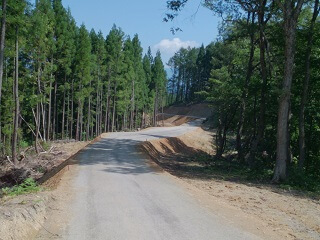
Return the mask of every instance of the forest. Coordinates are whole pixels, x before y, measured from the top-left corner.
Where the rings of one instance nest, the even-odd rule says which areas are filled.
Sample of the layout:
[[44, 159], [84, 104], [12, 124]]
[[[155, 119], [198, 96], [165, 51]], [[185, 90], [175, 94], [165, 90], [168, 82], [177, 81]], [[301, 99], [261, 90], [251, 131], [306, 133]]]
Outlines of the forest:
[[[286, 181], [310, 190], [319, 189], [320, 177], [320, 118], [319, 83], [320, 43], [319, 0], [310, 1], [300, 0], [259, 0], [255, 1], [239, 0], [201, 0], [201, 5], [221, 17], [218, 39], [207, 46], [196, 48], [181, 49], [170, 59], [169, 63], [174, 75], [168, 82], [168, 100], [170, 104], [188, 102], [208, 101], [212, 104], [214, 126], [216, 130], [216, 158], [222, 158], [229, 154], [240, 164], [263, 173], [274, 183]], [[190, 1], [167, 1], [167, 13], [163, 21], [175, 25], [179, 14]], [[171, 29], [175, 34], [181, 30], [177, 25]]]
[[89, 140], [99, 135], [103, 132], [126, 131], [156, 124], [157, 114], [165, 104], [166, 88], [166, 74], [159, 51], [153, 58], [150, 48], [144, 57], [138, 34], [131, 38], [120, 29], [115, 24], [106, 37], [102, 32], [88, 31], [83, 23], [79, 28], [69, 9], [64, 8], [61, 0], [36, 0], [34, 4], [27, 0], [3, 0], [1, 4], [0, 70], [0, 156], [9, 156], [14, 164], [18, 163], [20, 150], [32, 145], [37, 153], [43, 150], [43, 145], [48, 141], [62, 139]]
[[[63, 6], [61, 0], [38, 0], [33, 4], [27, 0], [1, 0], [0, 74], [0, 153], [2, 157], [9, 156], [17, 165], [20, 150], [32, 145], [37, 153], [43, 151], [43, 145], [48, 141], [62, 139], [90, 140], [104, 132], [127, 131], [156, 125], [158, 115], [165, 106], [183, 103], [210, 102], [213, 112], [212, 119], [215, 136], [216, 159], [230, 159], [262, 175], [275, 183], [287, 181], [311, 190], [319, 189], [320, 179], [320, 121], [319, 83], [320, 43], [319, 0], [310, 1], [302, 0], [203, 0], [200, 5], [221, 17], [218, 39], [206, 46], [180, 49], [168, 62], [173, 74], [168, 80], [160, 51], [153, 58], [150, 47], [144, 56], [138, 35], [128, 36], [115, 24], [106, 36], [101, 31], [87, 30], [84, 24], [78, 26], [70, 11]], [[167, 12], [163, 20], [174, 24], [183, 8], [188, 4], [188, 0], [167, 1]], [[170, 30], [177, 34], [181, 29], [177, 25]]]

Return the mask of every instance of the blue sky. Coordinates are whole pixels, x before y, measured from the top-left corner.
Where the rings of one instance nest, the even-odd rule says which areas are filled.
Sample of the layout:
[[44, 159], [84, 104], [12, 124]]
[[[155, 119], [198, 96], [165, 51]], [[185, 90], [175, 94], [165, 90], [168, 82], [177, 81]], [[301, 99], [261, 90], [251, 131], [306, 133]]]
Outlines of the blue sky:
[[[165, 15], [166, 9], [166, 0], [121, 0], [117, 1], [105, 0], [62, 0], [65, 7], [70, 7], [72, 14], [78, 25], [85, 24], [89, 31], [92, 27], [97, 31], [101, 30], [106, 36], [114, 23], [132, 37], [136, 33], [138, 34], [143, 48], [145, 52], [150, 45], [154, 54], [158, 48], [161, 51], [164, 62], [167, 62], [170, 57], [181, 47], [194, 46], [206, 45], [217, 38], [218, 32], [218, 26], [220, 19], [212, 14], [212, 12], [202, 7], [198, 8], [200, 0], [190, 0], [190, 4], [182, 11], [178, 19], [173, 23], [164, 23], [162, 20]], [[172, 26], [178, 26], [183, 29], [183, 32], [179, 32], [174, 35], [169, 31]]]

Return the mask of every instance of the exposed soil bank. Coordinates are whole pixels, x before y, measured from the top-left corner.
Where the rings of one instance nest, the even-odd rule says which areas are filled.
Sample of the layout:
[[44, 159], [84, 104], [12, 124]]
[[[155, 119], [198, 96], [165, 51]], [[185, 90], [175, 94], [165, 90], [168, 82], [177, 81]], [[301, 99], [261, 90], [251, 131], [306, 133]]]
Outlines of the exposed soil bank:
[[187, 105], [182, 105], [172, 106], [164, 108], [164, 113], [159, 113], [158, 118], [158, 126], [168, 127], [173, 126], [178, 126], [191, 121], [201, 118], [205, 119], [210, 117], [211, 115], [211, 111], [207, 103], [197, 103], [199, 104]]
[[7, 240], [7, 239], [18, 240], [22, 240], [29, 239], [37, 233], [42, 226], [46, 213], [46, 204], [48, 200], [47, 196], [43, 192], [38, 194], [34, 194], [19, 196], [1, 203], [0, 208], [0, 239]]
[[[50, 207], [51, 203], [54, 199], [50, 192], [40, 192], [36, 194], [30, 194], [13, 197], [5, 197], [0, 200], [0, 239], [7, 240], [7, 239], [20, 240], [32, 239], [37, 234], [39, 230], [43, 228], [43, 224], [46, 218], [48, 205]], [[53, 144], [54, 148], [57, 150], [41, 155], [30, 163], [20, 166], [22, 170], [31, 172], [26, 177], [32, 177], [41, 182], [44, 189], [54, 189], [59, 183], [64, 172], [68, 170], [69, 167], [65, 168], [68, 164], [72, 164], [72, 158], [80, 151], [87, 146], [90, 142], [73, 142], [60, 141]], [[29, 166], [43, 166], [46, 171], [38, 172]]]
[[[237, 181], [226, 181], [209, 170], [210, 162], [207, 162], [208, 156], [214, 153], [212, 140], [213, 134], [200, 128], [197, 130], [179, 137], [155, 140], [143, 143], [142, 148], [150, 157], [164, 169], [173, 175], [179, 177], [182, 181], [203, 192], [209, 195], [217, 205], [226, 206], [226, 208], [218, 208], [212, 205], [216, 214], [226, 214], [233, 219], [237, 211], [251, 219], [254, 219], [254, 225], [262, 231], [271, 231], [275, 233], [276, 239], [320, 239], [320, 204], [318, 200], [311, 199], [282, 190], [274, 186], [261, 185], [246, 183], [241, 183]], [[228, 213], [226, 209], [230, 207], [236, 209]], [[268, 239], [267, 235], [263, 238]]]
[[210, 117], [212, 113], [208, 103], [197, 103], [199, 104], [185, 105], [177, 105], [164, 108], [164, 113], [168, 114], [177, 115], [194, 116], [198, 118], [206, 118]]

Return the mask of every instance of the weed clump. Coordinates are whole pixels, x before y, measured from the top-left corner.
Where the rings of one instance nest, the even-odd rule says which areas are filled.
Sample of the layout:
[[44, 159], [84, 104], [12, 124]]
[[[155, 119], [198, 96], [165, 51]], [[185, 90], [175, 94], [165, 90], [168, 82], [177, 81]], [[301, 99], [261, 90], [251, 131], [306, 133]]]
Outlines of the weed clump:
[[22, 183], [11, 188], [7, 187], [2, 189], [2, 194], [8, 196], [15, 196], [30, 193], [38, 192], [42, 190], [42, 189], [37, 183], [34, 179], [30, 178], [26, 178]]

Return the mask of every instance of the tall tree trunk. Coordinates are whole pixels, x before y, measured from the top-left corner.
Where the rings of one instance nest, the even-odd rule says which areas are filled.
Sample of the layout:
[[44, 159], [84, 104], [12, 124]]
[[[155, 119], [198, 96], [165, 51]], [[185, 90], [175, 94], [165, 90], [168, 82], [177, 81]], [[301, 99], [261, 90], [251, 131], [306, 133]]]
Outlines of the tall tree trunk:
[[288, 135], [288, 131], [290, 100], [294, 66], [296, 32], [296, 28], [298, 17], [301, 11], [302, 6], [304, 2], [303, 0], [299, 0], [295, 5], [291, 0], [286, 0], [283, 7], [284, 15], [284, 24], [285, 46], [285, 54], [284, 73], [284, 77], [282, 87], [282, 93], [279, 100], [278, 120], [277, 129], [277, 148], [276, 165], [274, 171], [274, 175], [272, 181], [275, 183], [286, 179], [287, 175], [288, 149], [290, 138]]
[[39, 104], [38, 102], [36, 108], [36, 112], [35, 114], [33, 109], [32, 109], [35, 121], [36, 132], [35, 141], [35, 149], [37, 154], [39, 154], [39, 152], [40, 152], [38, 147], [39, 135], [40, 130], [39, 132], [40, 125], [39, 120]]
[[[246, 105], [247, 98], [248, 92], [248, 86], [253, 73], [253, 63], [255, 47], [254, 38], [255, 31], [254, 30], [255, 18], [255, 14], [251, 12], [251, 23], [249, 27], [250, 27], [250, 50], [248, 64], [245, 82], [242, 94], [240, 108], [240, 116], [237, 130], [237, 134], [236, 143], [238, 155], [238, 159], [243, 159], [242, 138], [243, 129], [245, 117]], [[250, 20], [250, 12], [248, 15], [248, 23]]]
[[66, 133], [68, 136], [69, 139], [70, 137], [69, 132], [69, 128], [70, 112], [70, 91], [68, 91], [67, 104], [67, 114], [66, 129]]
[[77, 115], [76, 130], [76, 134], [75, 132], [76, 136], [75, 137], [78, 142], [80, 139], [79, 135], [80, 136], [79, 132], [80, 130], [80, 117], [81, 105], [81, 101], [79, 98], [78, 103], [78, 108]]
[[[62, 115], [61, 130], [61, 138], [64, 139], [65, 135], [64, 136], [65, 130], [65, 125], [64, 127], [65, 123], [65, 98], [66, 100], [65, 91], [65, 86], [62, 87], [64, 87], [63, 92], [63, 100], [62, 111]], [[66, 82], [66, 78], [65, 76], [65, 80]]]
[[259, 37], [260, 59], [260, 67], [262, 82], [261, 92], [260, 107], [259, 119], [257, 135], [253, 140], [249, 154], [245, 158], [251, 167], [254, 163], [255, 156], [259, 145], [263, 137], [265, 129], [265, 120], [266, 102], [267, 80], [267, 69], [265, 53], [266, 53], [266, 42], [264, 30], [265, 30], [265, 14], [266, 0], [260, 0], [260, 4], [258, 12], [259, 32]]
[[112, 121], [111, 132], [112, 132], [114, 131], [115, 121], [116, 105], [116, 98], [117, 86], [117, 82], [115, 82], [114, 88], [114, 92], [113, 107], [113, 112]]
[[122, 130], [122, 131], [126, 130], [126, 118], [127, 112], [125, 112], [123, 116]]
[[[42, 97], [41, 81], [41, 77], [42, 73], [40, 61], [38, 63], [38, 79], [37, 77], [38, 85], [38, 93], [40, 96], [41, 97], [40, 100], [41, 113], [38, 114], [40, 114], [38, 119], [39, 127], [39, 131], [40, 129], [40, 124], [42, 123], [43, 137], [43, 141], [46, 141], [46, 136], [45, 119], [45, 111], [43, 101], [44, 94]], [[41, 121], [42, 119], [42, 122]]]
[[[86, 136], [86, 141], [88, 141], [90, 137], [90, 131], [91, 115], [91, 94], [89, 94], [88, 101], [88, 105], [87, 120]], [[91, 87], [91, 80], [90, 82], [90, 89]]]
[[53, 58], [52, 56], [51, 63], [51, 67], [50, 82], [49, 86], [50, 90], [49, 95], [49, 101], [48, 112], [47, 129], [47, 140], [50, 140], [51, 121], [51, 116], [52, 100], [52, 83], [53, 75], [52, 71], [53, 67]]
[[70, 137], [72, 140], [73, 136], [73, 125], [74, 127], [73, 121], [74, 121], [73, 119], [74, 115], [73, 117], [74, 113], [74, 79], [72, 79], [71, 90], [71, 106], [70, 121]]
[[[7, 6], [7, 2], [6, 0], [2, 0], [2, 10], [1, 27], [0, 46], [0, 107], [1, 105], [2, 89], [3, 75], [4, 57], [5, 42], [6, 24], [6, 18]], [[1, 117], [1, 111], [0, 113], [0, 119]], [[1, 131], [0, 133], [1, 135]]]
[[102, 122], [103, 114], [103, 100], [102, 102], [103, 98], [103, 86], [101, 86], [100, 91], [100, 103], [99, 118], [99, 133], [98, 135], [102, 134], [102, 128], [103, 120]]
[[99, 94], [99, 78], [97, 82], [96, 97], [96, 107], [95, 111], [96, 109], [95, 113], [96, 112], [95, 121], [96, 125], [95, 123], [95, 129], [96, 135], [99, 135], [99, 112], [100, 108], [99, 103], [100, 105]]
[[158, 102], [157, 104], [158, 98], [158, 89], [156, 85], [156, 93], [154, 102], [154, 106], [153, 119], [153, 124], [155, 128], [157, 125], [157, 108]]
[[46, 141], [46, 124], [45, 126], [46, 120], [46, 114], [45, 107], [43, 102], [41, 102], [41, 105], [42, 109], [41, 107], [42, 112], [41, 110], [42, 115], [42, 119], [43, 135], [44, 141]]
[[55, 79], [54, 96], [54, 104], [53, 111], [54, 109], [53, 116], [53, 124], [52, 128], [53, 140], [57, 139], [56, 138], [56, 132], [57, 126], [56, 128], [57, 118], [57, 80]]
[[88, 108], [87, 122], [86, 137], [86, 141], [88, 141], [90, 137], [90, 131], [91, 115], [91, 97], [89, 97]]
[[132, 83], [132, 90], [131, 105], [130, 120], [130, 130], [132, 130], [134, 126], [133, 127], [134, 123], [134, 118], [135, 102], [135, 82], [133, 78]]
[[313, 14], [310, 25], [308, 33], [307, 47], [306, 52], [306, 71], [304, 80], [303, 85], [303, 90], [301, 98], [300, 106], [299, 121], [299, 167], [301, 170], [304, 166], [305, 161], [306, 157], [305, 136], [305, 107], [307, 102], [309, 85], [310, 79], [310, 63], [312, 47], [313, 43], [314, 31], [314, 26], [319, 13], [319, 0], [315, 0]]
[[80, 131], [79, 129], [80, 133], [80, 141], [83, 141], [83, 110], [84, 106], [81, 106], [80, 113], [80, 121], [79, 119], [80, 123]]
[[15, 103], [14, 120], [13, 136], [12, 141], [12, 159], [15, 165], [17, 165], [18, 161], [17, 160], [17, 148], [18, 134], [18, 130], [19, 110], [19, 99], [18, 84], [18, 80], [19, 74], [18, 76], [19, 62], [19, 53], [18, 34], [18, 26], [16, 29], [16, 48], [15, 65], [15, 69], [14, 88], [14, 101]]
[[108, 70], [108, 79], [107, 94], [106, 98], [107, 104], [106, 102], [106, 107], [105, 112], [106, 110], [105, 119], [105, 127], [104, 131], [107, 132], [109, 132], [110, 129], [109, 128], [110, 109], [109, 110], [110, 98], [110, 92], [111, 76], [111, 70], [109, 65]]
[[138, 126], [139, 114], [139, 112], [137, 106], [136, 108], [135, 115], [135, 119], [134, 124], [135, 122], [135, 128], [134, 126], [135, 129], [138, 128], [139, 124]]

